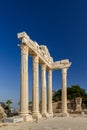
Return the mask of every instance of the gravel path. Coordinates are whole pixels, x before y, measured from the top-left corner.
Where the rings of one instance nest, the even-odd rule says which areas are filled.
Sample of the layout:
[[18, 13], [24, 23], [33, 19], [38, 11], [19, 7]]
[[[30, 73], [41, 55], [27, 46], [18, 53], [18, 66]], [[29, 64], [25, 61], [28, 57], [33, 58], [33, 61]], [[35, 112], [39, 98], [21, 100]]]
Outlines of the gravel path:
[[1, 130], [87, 130], [87, 117], [53, 117], [55, 118], [51, 118], [40, 120], [39, 119], [38, 123], [34, 122], [30, 123], [31, 122], [25, 122], [13, 124], [10, 124], [5, 126], [1, 126], [0, 129]]

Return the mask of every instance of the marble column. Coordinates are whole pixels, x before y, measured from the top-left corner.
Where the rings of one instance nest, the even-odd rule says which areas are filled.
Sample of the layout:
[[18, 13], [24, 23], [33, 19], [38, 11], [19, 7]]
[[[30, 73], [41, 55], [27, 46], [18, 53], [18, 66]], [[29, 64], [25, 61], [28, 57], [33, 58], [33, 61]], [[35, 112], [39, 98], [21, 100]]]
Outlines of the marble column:
[[46, 64], [41, 64], [41, 74], [42, 86], [41, 99], [41, 103], [42, 101], [41, 106], [41, 110], [42, 116], [47, 116], [47, 103], [46, 90]]
[[52, 117], [53, 115], [52, 102], [52, 70], [48, 70], [48, 115], [49, 113]]
[[67, 68], [63, 68], [62, 71], [62, 112], [64, 116], [68, 116], [67, 107]]
[[20, 89], [20, 114], [21, 116], [25, 116], [28, 115], [28, 55], [29, 47], [25, 45], [21, 44], [20, 46], [21, 50], [21, 74]]
[[33, 86], [32, 91], [33, 89], [32, 93], [33, 97], [32, 103], [33, 101], [33, 111], [32, 112], [33, 118], [41, 118], [41, 116], [39, 112], [39, 86], [38, 88], [39, 84], [38, 86], [38, 80], [39, 76], [38, 73], [38, 69], [39, 57], [37, 56], [33, 56]]

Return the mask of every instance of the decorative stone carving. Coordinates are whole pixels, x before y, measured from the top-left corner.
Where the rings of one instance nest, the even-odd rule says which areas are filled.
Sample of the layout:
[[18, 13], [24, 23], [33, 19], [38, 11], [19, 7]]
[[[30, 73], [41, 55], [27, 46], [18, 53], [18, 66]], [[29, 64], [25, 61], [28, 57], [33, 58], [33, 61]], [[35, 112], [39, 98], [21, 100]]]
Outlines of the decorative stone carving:
[[64, 60], [56, 61], [52, 63], [52, 69], [56, 69], [69, 68], [71, 65], [71, 61], [70, 63], [68, 59], [66, 59]]
[[29, 47], [23, 44], [19, 45], [18, 43], [18, 45], [21, 49], [21, 54], [27, 54], [28, 56], [28, 53]]
[[40, 47], [39, 47], [43, 56], [43, 57], [47, 59], [49, 63], [52, 63], [53, 62], [53, 58], [51, 57], [47, 47], [48, 46], [40, 45]]
[[28, 35], [24, 32], [20, 33], [18, 33], [18, 37], [22, 42], [22, 43], [26, 44], [29, 48], [35, 52], [35, 55], [36, 53], [39, 57], [40, 59], [41, 57], [42, 62], [44, 59], [45, 64], [47, 64], [49, 68], [54, 69], [60, 69], [68, 67], [70, 67], [71, 64], [68, 59], [63, 60], [59, 61], [53, 62], [53, 58], [51, 57], [47, 47], [48, 46], [40, 45], [40, 47], [36, 41], [32, 41]]

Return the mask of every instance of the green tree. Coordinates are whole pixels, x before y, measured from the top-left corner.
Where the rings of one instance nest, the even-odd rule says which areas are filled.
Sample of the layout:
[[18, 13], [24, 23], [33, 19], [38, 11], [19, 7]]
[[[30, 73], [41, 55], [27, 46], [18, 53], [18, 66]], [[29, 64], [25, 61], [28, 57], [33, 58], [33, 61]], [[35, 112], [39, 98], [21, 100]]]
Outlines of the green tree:
[[[87, 95], [86, 90], [82, 88], [78, 85], [72, 85], [72, 86], [67, 88], [67, 98], [70, 99], [75, 99], [77, 97], [82, 97], [83, 101], [87, 100]], [[54, 93], [53, 96], [53, 101], [57, 101], [61, 100], [61, 95], [62, 93], [60, 88], [59, 90]]]
[[57, 101], [61, 100], [61, 89], [57, 90], [59, 91], [54, 91], [53, 96], [53, 102], [57, 102]]
[[9, 109], [7, 110], [11, 110], [11, 106], [12, 102], [11, 100], [7, 100], [6, 103], [6, 107]]
[[84, 98], [86, 94], [86, 93], [85, 89], [82, 88], [78, 85], [72, 85], [72, 86], [67, 88], [67, 98], [70, 99], [75, 99], [77, 97], [82, 97], [84, 100]]

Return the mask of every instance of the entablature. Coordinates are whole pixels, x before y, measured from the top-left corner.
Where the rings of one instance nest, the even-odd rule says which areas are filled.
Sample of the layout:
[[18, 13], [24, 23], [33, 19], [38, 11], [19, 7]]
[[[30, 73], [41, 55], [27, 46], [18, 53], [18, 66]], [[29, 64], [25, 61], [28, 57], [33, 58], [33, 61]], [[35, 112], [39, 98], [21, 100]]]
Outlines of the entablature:
[[70, 63], [68, 59], [67, 59], [54, 62], [53, 59], [50, 54], [48, 50], [47, 46], [43, 45], [39, 45], [36, 41], [32, 41], [28, 35], [24, 32], [20, 32], [22, 33], [18, 33], [17, 35], [20, 40], [21, 40], [22, 44], [27, 45], [29, 48], [29, 53], [31, 56], [36, 55], [38, 55], [40, 62], [41, 63], [45, 63], [46, 64], [48, 69], [56, 70], [57, 69], [69, 68], [71, 64], [71, 61]]
[[71, 61], [70, 63], [68, 59], [64, 59], [66, 60], [62, 60], [54, 62], [53, 63], [51, 67], [54, 71], [55, 70], [66, 68], [69, 68], [71, 65]]

